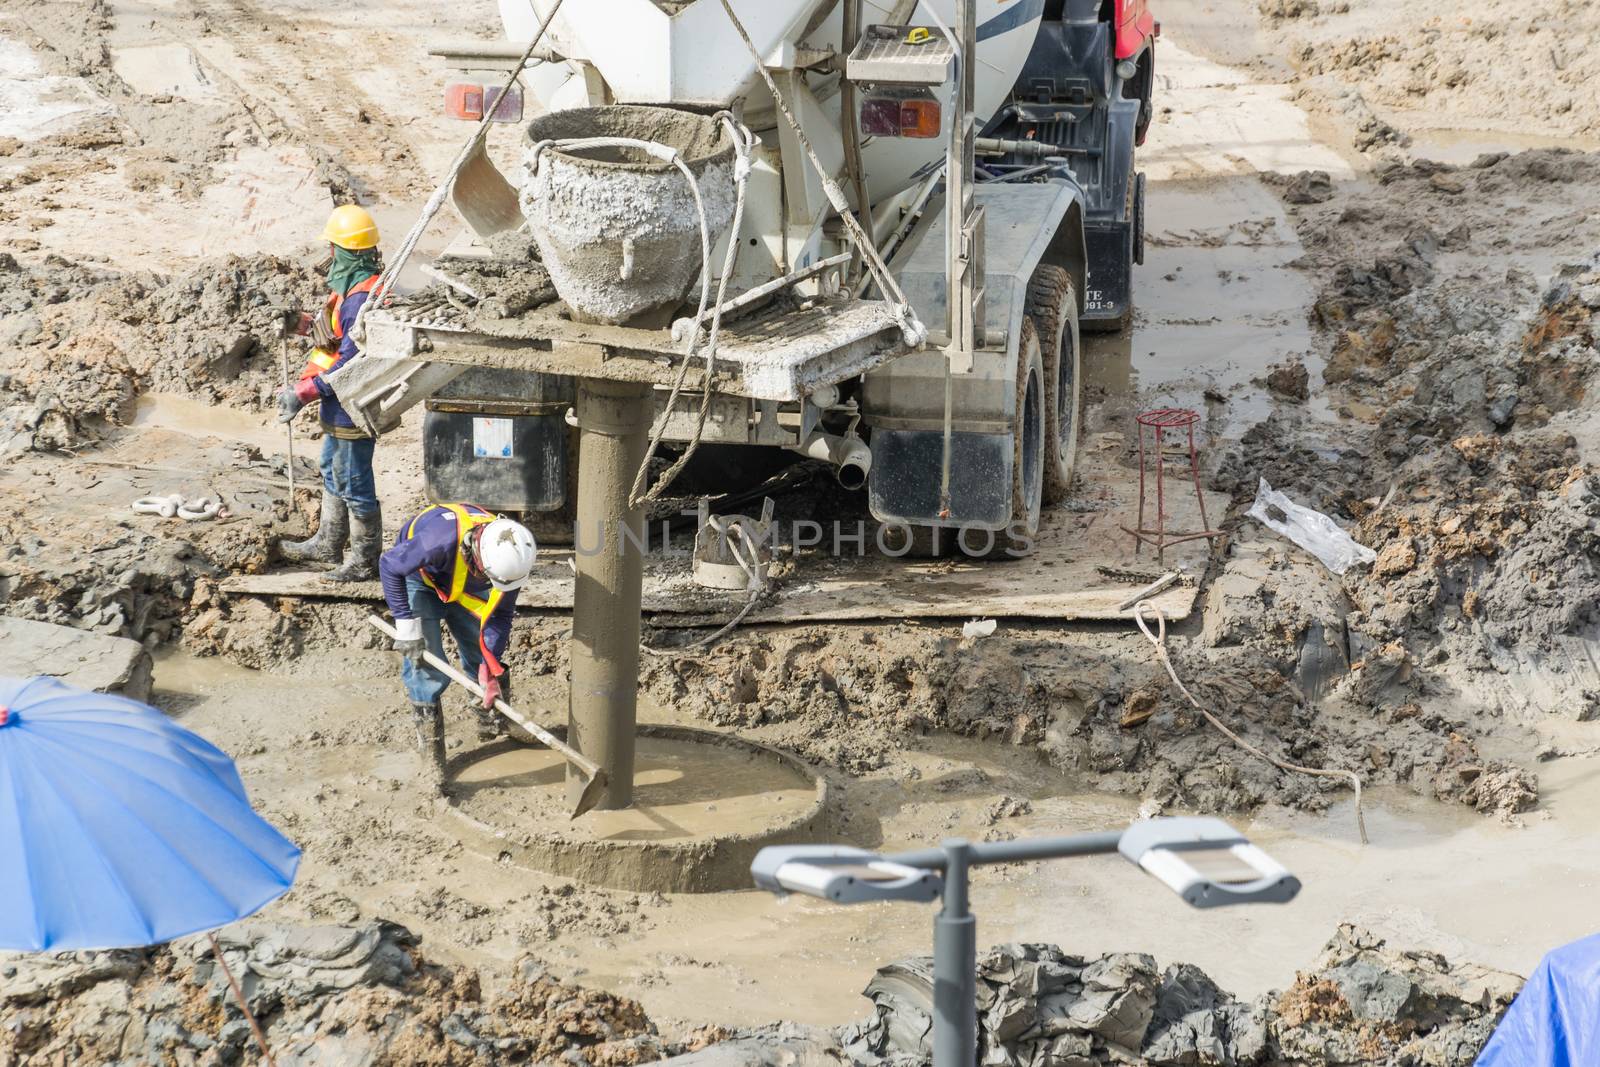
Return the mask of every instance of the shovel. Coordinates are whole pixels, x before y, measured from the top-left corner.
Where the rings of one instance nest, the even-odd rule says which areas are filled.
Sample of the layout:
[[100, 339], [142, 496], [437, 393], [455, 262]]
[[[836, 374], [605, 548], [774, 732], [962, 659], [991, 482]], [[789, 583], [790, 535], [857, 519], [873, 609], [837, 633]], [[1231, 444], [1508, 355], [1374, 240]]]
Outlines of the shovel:
[[524, 221], [516, 190], [497, 169], [486, 153], [483, 139], [479, 138], [457, 174], [451, 188], [451, 200], [457, 211], [479, 238], [487, 238], [497, 233], [521, 227]]
[[[608, 784], [608, 777], [603, 769], [548, 731], [522, 716], [502, 699], [496, 699], [495, 710], [564, 757], [586, 782], [571, 817], [575, 819], [594, 808], [602, 797]], [[484, 692], [476, 683], [447, 661], [424, 648], [422, 655], [424, 661], [445, 674], [481, 700]], [[375, 616], [369, 616], [369, 623], [380, 632], [392, 639], [397, 639], [397, 634], [389, 624]]]

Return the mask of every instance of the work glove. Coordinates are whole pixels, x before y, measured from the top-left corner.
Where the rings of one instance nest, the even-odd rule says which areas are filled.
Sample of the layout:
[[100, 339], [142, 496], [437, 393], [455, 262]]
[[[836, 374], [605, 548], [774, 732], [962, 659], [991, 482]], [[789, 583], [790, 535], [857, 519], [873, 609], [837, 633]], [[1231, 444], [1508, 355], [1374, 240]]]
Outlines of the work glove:
[[419, 658], [425, 647], [425, 643], [422, 633], [421, 619], [415, 618], [409, 619], [397, 619], [394, 626], [395, 634], [393, 649], [410, 658]]
[[291, 422], [295, 417], [308, 403], [320, 397], [314, 378], [307, 378], [292, 386], [287, 386], [280, 390], [277, 400], [278, 420], [281, 424]]
[[478, 672], [478, 681], [483, 694], [482, 706], [488, 710], [494, 710], [496, 701], [503, 696], [503, 687], [499, 677], [491, 673], [488, 664], [480, 664]]

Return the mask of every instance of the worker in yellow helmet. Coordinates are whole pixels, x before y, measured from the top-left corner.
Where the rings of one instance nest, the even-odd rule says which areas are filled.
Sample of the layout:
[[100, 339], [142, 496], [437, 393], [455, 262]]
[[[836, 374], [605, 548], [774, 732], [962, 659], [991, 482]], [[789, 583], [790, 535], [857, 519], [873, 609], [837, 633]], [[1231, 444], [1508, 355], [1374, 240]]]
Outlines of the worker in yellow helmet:
[[320, 236], [331, 245], [331, 259], [325, 260], [330, 293], [323, 309], [314, 316], [311, 329], [314, 347], [297, 383], [279, 393], [279, 421], [291, 421], [306, 404], [320, 400], [320, 421], [324, 436], [320, 462], [323, 484], [319, 527], [309, 540], [281, 543], [280, 550], [289, 561], [340, 564], [324, 578], [337, 583], [375, 579], [382, 545], [382, 522], [372, 465], [375, 442], [346, 413], [325, 377], [359, 353], [349, 331], [382, 272], [378, 228], [370, 213], [355, 204], [334, 208]]

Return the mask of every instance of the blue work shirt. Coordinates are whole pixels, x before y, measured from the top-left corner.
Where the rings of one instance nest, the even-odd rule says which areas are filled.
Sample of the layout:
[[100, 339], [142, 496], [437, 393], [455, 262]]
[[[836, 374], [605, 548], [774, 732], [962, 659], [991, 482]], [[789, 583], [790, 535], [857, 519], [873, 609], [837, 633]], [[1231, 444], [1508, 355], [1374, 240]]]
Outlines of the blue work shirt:
[[[396, 620], [413, 618], [406, 591], [406, 577], [412, 574], [422, 574], [438, 588], [449, 591], [459, 562], [458, 549], [460, 542], [455, 515], [446, 507], [434, 506], [402, 524], [395, 544], [380, 557], [379, 570], [385, 599]], [[501, 658], [509, 638], [517, 597], [517, 590], [505, 592], [483, 630], [484, 643], [496, 661]], [[494, 589], [486, 578], [469, 574], [465, 587], [466, 594], [486, 600]], [[471, 514], [491, 514], [470, 505], [463, 505]]]

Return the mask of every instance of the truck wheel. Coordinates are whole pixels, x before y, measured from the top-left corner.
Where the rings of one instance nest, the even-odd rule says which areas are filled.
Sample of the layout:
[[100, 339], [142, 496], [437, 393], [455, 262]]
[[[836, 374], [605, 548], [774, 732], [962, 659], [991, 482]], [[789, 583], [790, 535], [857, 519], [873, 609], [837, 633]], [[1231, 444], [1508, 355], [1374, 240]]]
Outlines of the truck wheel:
[[890, 553], [907, 559], [935, 559], [950, 555], [954, 551], [957, 534], [955, 530], [915, 524], [890, 524], [885, 529], [883, 535], [885, 545]]
[[1012, 518], [1007, 528], [990, 534], [969, 529], [956, 541], [963, 554], [990, 559], [1018, 559], [1032, 554], [1035, 549], [1041, 518], [1046, 457], [1045, 381], [1039, 340], [1033, 321], [1024, 315], [1019, 339], [1015, 413], [1013, 425]]
[[1044, 387], [1045, 433], [1043, 503], [1052, 506], [1065, 500], [1071, 491], [1081, 427], [1081, 362], [1078, 311], [1074, 281], [1069, 272], [1059, 266], [1043, 265], [1035, 272], [1028, 289], [1026, 311], [1040, 339]]

